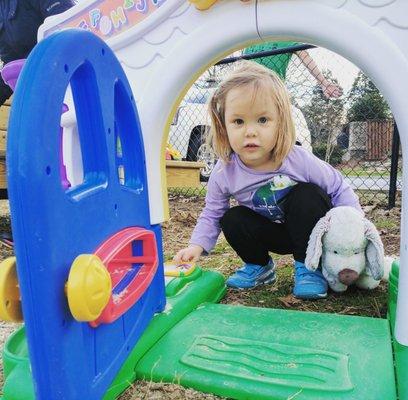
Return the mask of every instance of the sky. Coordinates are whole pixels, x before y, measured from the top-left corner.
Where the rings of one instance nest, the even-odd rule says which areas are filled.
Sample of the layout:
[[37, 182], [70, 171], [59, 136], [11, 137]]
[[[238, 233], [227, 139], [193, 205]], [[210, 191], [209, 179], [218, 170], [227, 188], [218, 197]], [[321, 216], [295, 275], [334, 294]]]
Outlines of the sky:
[[349, 91], [359, 71], [359, 68], [346, 59], [336, 53], [335, 53], [323, 48], [317, 48], [310, 51], [316, 63], [321, 70], [328, 69], [332, 71], [334, 77], [336, 77], [345, 92]]
[[[321, 71], [329, 70], [334, 78], [336, 78], [340, 86], [343, 90], [343, 96], [346, 98], [359, 71], [359, 68], [343, 57], [335, 53], [324, 48], [315, 48], [307, 50]], [[285, 82], [294, 102], [300, 107], [304, 106], [312, 100], [313, 89], [317, 83], [316, 80], [302, 63], [298, 57], [292, 56], [287, 72]]]

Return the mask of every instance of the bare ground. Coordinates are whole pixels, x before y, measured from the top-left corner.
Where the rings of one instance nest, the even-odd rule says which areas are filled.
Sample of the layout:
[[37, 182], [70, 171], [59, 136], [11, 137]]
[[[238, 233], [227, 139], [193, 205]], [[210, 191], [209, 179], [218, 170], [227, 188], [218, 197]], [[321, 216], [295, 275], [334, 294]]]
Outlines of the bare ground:
[[[296, 299], [291, 295], [292, 279], [291, 256], [276, 257], [278, 268], [278, 280], [275, 285], [251, 291], [229, 291], [223, 301], [224, 303], [264, 307], [284, 308], [299, 310], [321, 312], [334, 312], [342, 314], [359, 315], [382, 317], [386, 316], [387, 298], [387, 291], [386, 284], [381, 284], [379, 288], [369, 292], [352, 289], [341, 295], [331, 293], [327, 299], [318, 302], [302, 301]], [[163, 231], [165, 255], [166, 259], [170, 259], [182, 246], [186, 245], [193, 229], [197, 218], [204, 204], [204, 199], [200, 197], [183, 197], [170, 198], [170, 220], [164, 224]], [[178, 399], [211, 400], [219, 397], [188, 389], [172, 384], [138, 381], [120, 396], [120, 400], [153, 399], [173, 400]], [[375, 223], [380, 232], [385, 247], [386, 255], [399, 256], [400, 224], [400, 204], [391, 210], [387, 210], [375, 203], [367, 202], [364, 206], [367, 217]], [[200, 263], [201, 267], [215, 269], [227, 276], [239, 265], [239, 259], [221, 236], [212, 257], [204, 257]], [[0, 231], [10, 229], [8, 201], [0, 201]], [[11, 332], [17, 329], [18, 325], [0, 322], [0, 342], [2, 346]], [[13, 253], [0, 243], [0, 261]], [[2, 364], [0, 364], [0, 388], [2, 385]]]

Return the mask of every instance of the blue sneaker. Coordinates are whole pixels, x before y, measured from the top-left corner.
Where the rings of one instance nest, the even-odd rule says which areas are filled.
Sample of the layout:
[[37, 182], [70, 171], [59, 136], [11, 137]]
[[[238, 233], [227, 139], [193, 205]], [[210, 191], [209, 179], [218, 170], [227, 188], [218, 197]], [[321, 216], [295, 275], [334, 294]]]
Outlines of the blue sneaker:
[[326, 280], [322, 274], [319, 270], [313, 272], [307, 269], [303, 263], [295, 261], [295, 269], [294, 284], [293, 293], [296, 298], [303, 299], [316, 299], [325, 298], [327, 295], [328, 285]]
[[271, 258], [266, 266], [259, 265], [247, 263], [226, 280], [226, 286], [237, 289], [251, 289], [261, 285], [269, 284], [273, 283], [276, 279], [275, 266]]

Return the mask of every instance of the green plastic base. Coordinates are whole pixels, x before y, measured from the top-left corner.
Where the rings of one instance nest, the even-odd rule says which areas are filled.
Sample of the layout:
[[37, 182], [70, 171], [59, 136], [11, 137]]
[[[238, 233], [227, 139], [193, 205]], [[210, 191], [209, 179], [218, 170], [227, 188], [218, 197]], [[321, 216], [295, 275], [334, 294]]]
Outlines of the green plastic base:
[[262, 309], [213, 304], [207, 304], [188, 315], [159, 341], [141, 360], [137, 366], [137, 377], [157, 381], [175, 382], [199, 390], [237, 399], [286, 399], [291, 398], [301, 399], [396, 400], [396, 392], [390, 332], [387, 320], [379, 319], [267, 309]]
[[[166, 286], [167, 305], [164, 312], [155, 316], [126, 361], [103, 399], [113, 399], [130, 385], [136, 378], [135, 366], [140, 359], [157, 341], [190, 312], [202, 304], [208, 302], [218, 302], [224, 295], [226, 290], [224, 280], [221, 274], [211, 271], [203, 271], [198, 267], [193, 274], [187, 277], [173, 279]], [[23, 327], [8, 338], [3, 351], [3, 358], [5, 381], [2, 400], [35, 400], [32, 378], [29, 362], [26, 335]]]
[[[400, 344], [394, 338], [393, 342], [395, 362], [395, 366], [397, 378], [397, 384], [399, 400], [408, 400], [408, 347]], [[389, 293], [388, 316], [392, 332], [394, 332], [396, 314], [398, 291], [399, 267], [399, 259], [393, 262], [391, 273], [389, 277]]]
[[[172, 280], [166, 287], [167, 305], [163, 313], [156, 315], [117, 376], [104, 399], [114, 399], [137, 378], [142, 378], [179, 383], [203, 391], [240, 399], [323, 399], [396, 400], [395, 383], [390, 334], [387, 320], [357, 317], [209, 304], [220, 300], [225, 292], [224, 280], [220, 274], [198, 269], [192, 276]], [[32, 400], [34, 396], [24, 328], [13, 334], [6, 343], [3, 354], [5, 375], [4, 400]], [[400, 381], [407, 375], [408, 348], [395, 343], [396, 365]], [[390, 321], [394, 320], [398, 275], [397, 265], [393, 268], [394, 274], [390, 279]], [[400, 383], [399, 400], [408, 399], [404, 394], [406, 385]]]
[[24, 327], [13, 333], [8, 339], [3, 350], [3, 362], [5, 381], [3, 389], [3, 399], [8, 400], [33, 400], [35, 399], [30, 366], [28, 356], [27, 344]]
[[136, 374], [135, 367], [138, 362], [155, 343], [178, 323], [188, 314], [202, 304], [208, 302], [217, 302], [225, 295], [226, 289], [223, 276], [221, 274], [211, 271], [204, 271], [197, 269], [193, 274], [187, 277], [174, 279], [166, 285], [166, 293], [167, 299], [166, 308], [163, 313], [156, 315], [153, 319], [128, 358], [105, 396], [104, 400], [114, 399], [136, 379]]

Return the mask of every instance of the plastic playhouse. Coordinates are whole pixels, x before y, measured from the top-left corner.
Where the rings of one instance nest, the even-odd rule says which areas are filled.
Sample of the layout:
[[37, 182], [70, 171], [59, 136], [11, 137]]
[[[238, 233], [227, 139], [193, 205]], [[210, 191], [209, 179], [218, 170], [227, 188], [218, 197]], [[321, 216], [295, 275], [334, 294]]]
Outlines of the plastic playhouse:
[[[0, 269], [0, 314], [9, 320], [24, 320], [24, 326], [9, 338], [4, 349], [4, 400], [51, 399], [113, 399], [137, 378], [176, 383], [222, 396], [239, 399], [380, 400], [408, 399], [408, 375], [407, 272], [394, 263], [390, 279], [388, 319], [230, 306], [217, 303], [226, 292], [222, 275], [196, 267], [168, 268], [165, 279], [160, 225], [167, 216], [164, 164], [167, 128], [182, 96], [196, 76], [208, 66], [235, 49], [266, 38], [287, 38], [331, 48], [363, 68], [373, 79], [390, 104], [399, 127], [403, 149], [407, 149], [408, 33], [407, 2], [384, 0], [282, 0], [246, 1], [183, 0], [115, 1], [86, 0], [60, 16], [47, 20], [40, 32], [40, 40], [23, 67], [16, 86], [8, 130], [7, 173], [16, 258], [4, 261]], [[402, 219], [401, 266], [407, 265], [407, 217]], [[68, 86], [76, 117], [71, 119], [72, 104], [61, 118]], [[61, 128], [76, 140], [61, 146]], [[73, 168], [65, 175], [62, 161]]]

